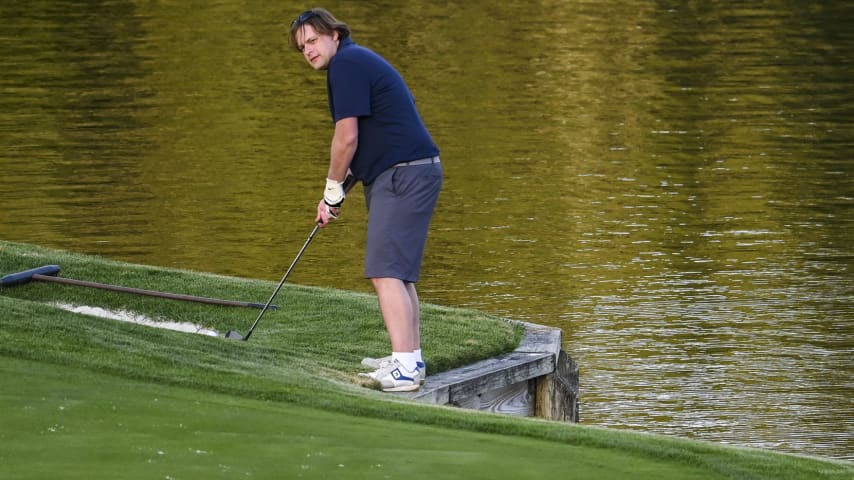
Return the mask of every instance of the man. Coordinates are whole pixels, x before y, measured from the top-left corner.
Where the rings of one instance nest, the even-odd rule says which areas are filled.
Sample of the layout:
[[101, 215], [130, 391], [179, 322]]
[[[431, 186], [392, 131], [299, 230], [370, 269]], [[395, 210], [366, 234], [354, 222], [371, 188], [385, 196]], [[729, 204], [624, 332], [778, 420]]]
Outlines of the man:
[[363, 183], [368, 215], [365, 276], [371, 280], [376, 291], [382, 316], [391, 342], [392, 356], [380, 359], [364, 359], [363, 363], [377, 369], [368, 375], [379, 383], [384, 391], [417, 391], [427, 374], [421, 351], [419, 304], [415, 283], [419, 278], [427, 232], [442, 184], [442, 171], [438, 150], [422, 120], [409, 90], [399, 73], [378, 54], [353, 42], [349, 27], [324, 9], [316, 8], [304, 12], [291, 23], [290, 41], [313, 69], [326, 71], [329, 107], [335, 126], [323, 199], [318, 203], [316, 220], [322, 227], [338, 216], [345, 196], [343, 181], [349, 173]]

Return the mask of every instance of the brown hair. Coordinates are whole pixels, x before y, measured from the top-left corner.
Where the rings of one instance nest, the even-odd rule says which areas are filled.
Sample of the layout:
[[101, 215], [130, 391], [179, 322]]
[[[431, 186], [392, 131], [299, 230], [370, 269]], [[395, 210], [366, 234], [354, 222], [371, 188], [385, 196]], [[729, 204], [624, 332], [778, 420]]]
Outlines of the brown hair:
[[338, 32], [339, 39], [343, 39], [349, 37], [350, 33], [350, 29], [348, 25], [338, 20], [329, 12], [322, 8], [314, 8], [304, 12], [291, 22], [289, 37], [290, 44], [298, 51], [301, 51], [296, 40], [296, 34], [303, 25], [311, 25], [318, 34], [331, 35], [334, 31]]

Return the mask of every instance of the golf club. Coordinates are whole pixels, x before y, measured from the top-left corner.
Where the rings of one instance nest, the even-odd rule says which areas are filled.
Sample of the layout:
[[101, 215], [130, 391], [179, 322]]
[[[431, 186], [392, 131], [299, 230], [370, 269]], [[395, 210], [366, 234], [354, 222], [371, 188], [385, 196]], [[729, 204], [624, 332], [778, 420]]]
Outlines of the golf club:
[[227, 332], [225, 337], [229, 339], [247, 341], [252, 334], [266, 311], [268, 306], [279, 292], [299, 259], [320, 228], [320, 224], [318, 222], [315, 226], [310, 235], [292, 262], [281, 280], [265, 306], [262, 309], [258, 316], [245, 335], [241, 335], [239, 332], [232, 330]]
[[[238, 331], [231, 330], [226, 333], [225, 338], [235, 340], [247, 341], [252, 334], [270, 305], [283, 286], [298, 261], [321, 227], [320, 223], [317, 223], [289, 267], [276, 288], [252, 325], [245, 335], [241, 335]], [[355, 178], [351, 175], [348, 175], [344, 182], [343, 188], [345, 192], [348, 192], [356, 182]]]

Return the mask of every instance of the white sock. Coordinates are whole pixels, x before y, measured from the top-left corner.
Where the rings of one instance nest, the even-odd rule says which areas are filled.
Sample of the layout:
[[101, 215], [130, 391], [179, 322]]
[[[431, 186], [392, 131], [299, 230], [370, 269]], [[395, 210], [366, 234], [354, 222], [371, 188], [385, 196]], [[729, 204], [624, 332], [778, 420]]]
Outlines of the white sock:
[[416, 362], [424, 363], [422, 355], [422, 350], [419, 348], [412, 353], [416, 356], [415, 357]]
[[399, 362], [404, 368], [410, 372], [414, 372], [417, 370], [417, 366], [414, 352], [393, 352], [392, 354], [393, 358]]

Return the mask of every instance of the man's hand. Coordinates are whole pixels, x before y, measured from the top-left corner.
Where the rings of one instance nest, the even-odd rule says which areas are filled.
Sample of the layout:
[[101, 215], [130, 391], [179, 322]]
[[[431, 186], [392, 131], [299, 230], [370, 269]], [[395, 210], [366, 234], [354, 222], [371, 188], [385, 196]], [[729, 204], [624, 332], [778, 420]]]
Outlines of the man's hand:
[[340, 207], [331, 207], [326, 203], [325, 199], [321, 199], [317, 207], [317, 212], [316, 223], [320, 224], [321, 228], [325, 227], [330, 221], [338, 217], [340, 213]]
[[341, 207], [347, 193], [355, 185], [356, 180], [348, 169], [347, 176], [343, 182], [340, 182], [327, 178], [326, 188], [324, 190], [324, 196], [318, 204], [317, 209], [316, 223], [320, 224], [321, 227], [325, 227], [330, 221], [338, 217], [340, 213]]

